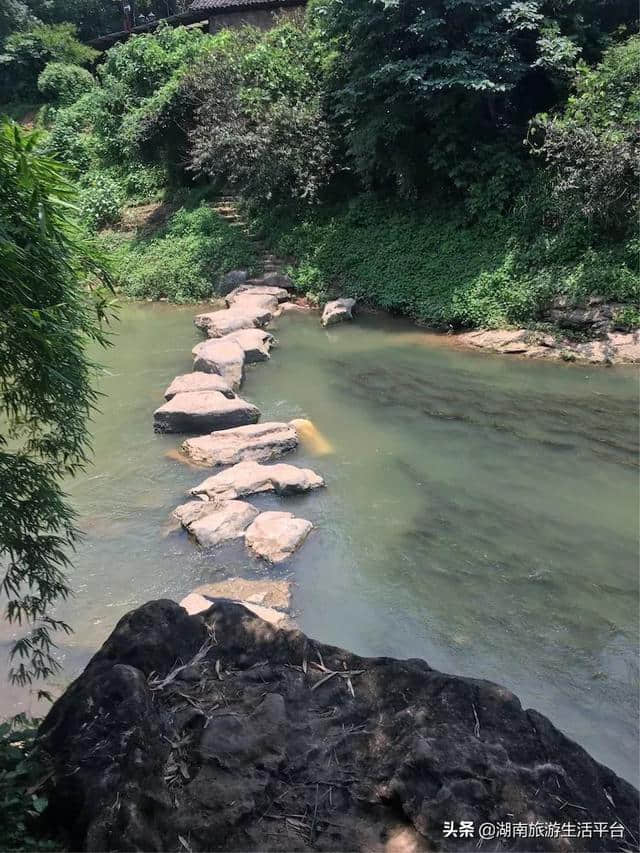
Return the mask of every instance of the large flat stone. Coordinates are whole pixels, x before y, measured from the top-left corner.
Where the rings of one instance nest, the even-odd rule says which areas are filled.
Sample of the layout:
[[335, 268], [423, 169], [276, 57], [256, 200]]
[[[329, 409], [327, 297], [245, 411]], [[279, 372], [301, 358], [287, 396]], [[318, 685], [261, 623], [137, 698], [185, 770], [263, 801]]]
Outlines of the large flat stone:
[[182, 452], [195, 463], [212, 467], [235, 464], [247, 460], [262, 462], [270, 461], [296, 448], [299, 440], [297, 430], [290, 424], [275, 422], [267, 422], [218, 431], [212, 434], [187, 439], [182, 445]]
[[289, 293], [285, 288], [263, 284], [242, 283], [229, 293], [226, 297], [226, 304], [230, 307], [248, 297], [257, 296], [269, 297], [276, 300], [279, 304], [285, 302], [290, 298]]
[[189, 523], [188, 529], [200, 546], [209, 547], [217, 545], [224, 541], [242, 538], [246, 529], [258, 515], [258, 510], [246, 502], [233, 500], [218, 503], [212, 511], [202, 515]]
[[175, 377], [164, 393], [165, 400], [171, 400], [176, 394], [199, 391], [217, 391], [229, 398], [233, 398], [235, 394], [230, 385], [223, 377], [217, 374], [196, 371]]
[[194, 371], [216, 374], [220, 376], [236, 391], [241, 385], [244, 375], [245, 354], [244, 350], [236, 340], [223, 340], [215, 339], [201, 342], [193, 348], [194, 360]]
[[246, 530], [245, 537], [246, 544], [254, 553], [271, 563], [279, 563], [289, 558], [303, 543], [313, 526], [310, 521], [296, 517], [290, 512], [269, 511], [261, 513]]
[[200, 314], [194, 320], [195, 325], [206, 333], [208, 337], [218, 338], [242, 329], [257, 328], [266, 325], [272, 318], [273, 310], [254, 300], [249, 304], [236, 306], [232, 309], [226, 309]]
[[154, 428], [155, 432], [188, 433], [197, 433], [229, 428], [257, 422], [261, 412], [252, 404], [239, 398], [230, 399], [219, 392], [193, 392], [177, 394], [154, 412]]
[[324, 486], [324, 480], [312, 470], [282, 463], [266, 465], [251, 461], [244, 461], [212, 476], [190, 490], [190, 494], [197, 496], [205, 496], [209, 499], [229, 500], [248, 495], [266, 492], [275, 492], [282, 495], [302, 492]]
[[268, 607], [288, 611], [291, 605], [291, 582], [286, 580], [258, 580], [235, 577], [220, 582], [204, 584], [196, 588], [193, 592], [208, 598], [223, 598], [243, 602], [248, 602]]

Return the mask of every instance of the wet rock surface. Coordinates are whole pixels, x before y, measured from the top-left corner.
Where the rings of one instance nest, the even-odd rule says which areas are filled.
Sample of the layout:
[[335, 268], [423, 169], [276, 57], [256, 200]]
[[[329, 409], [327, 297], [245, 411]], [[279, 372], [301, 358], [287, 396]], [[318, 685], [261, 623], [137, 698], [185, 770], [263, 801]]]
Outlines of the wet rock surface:
[[[536, 711], [525, 709], [510, 691], [488, 682], [444, 674], [430, 668], [424, 661], [365, 658], [313, 641], [298, 631], [276, 629], [238, 604], [217, 600], [201, 615], [191, 616], [173, 601], [153, 601], [126, 615], [81, 675], [51, 709], [40, 730], [40, 744], [50, 762], [47, 819], [67, 834], [68, 850], [252, 851], [353, 850], [476, 851], [478, 828], [483, 822], [526, 825], [604, 822], [621, 826], [623, 837], [505, 837], [483, 841], [480, 850], [559, 851], [620, 851], [633, 849], [639, 815], [637, 790], [593, 759]], [[474, 837], [445, 835], [444, 824], [473, 821]]]
[[251, 551], [268, 562], [275, 564], [282, 562], [290, 557], [302, 544], [312, 529], [313, 525], [310, 521], [295, 517], [292, 512], [270, 511], [262, 513], [255, 518], [245, 532], [245, 542]]
[[188, 392], [178, 393], [154, 412], [154, 431], [166, 433], [194, 433], [224, 429], [257, 422], [261, 412], [252, 404], [237, 397], [230, 399], [221, 393], [214, 391]]
[[312, 470], [283, 463], [265, 465], [251, 461], [244, 461], [224, 470], [208, 478], [190, 490], [190, 494], [213, 500], [227, 500], [249, 495], [267, 492], [273, 492], [282, 495], [299, 493], [324, 486], [324, 480]]
[[218, 391], [227, 397], [232, 398], [236, 395], [227, 381], [217, 374], [195, 371], [191, 373], [178, 376], [173, 380], [164, 393], [165, 400], [169, 400], [177, 394], [200, 391]]
[[356, 299], [346, 298], [342, 298], [328, 302], [324, 307], [321, 319], [322, 326], [328, 326], [353, 319], [353, 310], [356, 303]]
[[182, 445], [182, 452], [195, 463], [210, 467], [236, 464], [242, 461], [249, 460], [261, 462], [270, 461], [296, 448], [299, 440], [297, 430], [290, 424], [278, 422], [264, 422], [188, 439]]

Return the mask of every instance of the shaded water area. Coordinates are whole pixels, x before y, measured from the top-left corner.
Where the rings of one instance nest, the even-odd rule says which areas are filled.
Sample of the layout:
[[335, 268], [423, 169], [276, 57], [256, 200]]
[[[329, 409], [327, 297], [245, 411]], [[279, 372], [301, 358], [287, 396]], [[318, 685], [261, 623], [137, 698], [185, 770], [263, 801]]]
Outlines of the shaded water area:
[[[213, 552], [200, 551], [183, 532], [170, 529], [167, 519], [186, 491], [207, 475], [164, 455], [179, 445], [180, 437], [153, 435], [151, 416], [172, 376], [191, 369], [190, 348], [200, 339], [191, 322], [195, 309], [153, 305], [123, 307], [115, 347], [100, 358], [107, 367], [99, 385], [106, 396], [94, 424], [95, 465], [68, 486], [86, 536], [75, 557], [71, 580], [76, 596], [58, 610], [75, 628], [75, 635], [62, 639], [60, 654], [67, 679], [77, 673], [124, 612], [156, 596], [179, 599], [199, 584], [239, 574], [252, 578], [273, 574], [294, 579], [294, 607], [300, 628], [315, 638], [364, 654], [423, 658], [439, 669], [503, 683], [619, 774], [638, 784], [638, 385], [635, 371], [528, 362], [458, 350], [403, 322], [373, 316], [325, 331], [315, 315], [286, 315], [274, 325], [280, 344], [269, 363], [250, 368], [241, 394], [261, 407], [263, 421], [309, 417], [332, 443], [333, 453], [316, 458], [302, 448], [286, 460], [311, 466], [326, 478], [328, 488], [295, 498], [259, 497], [258, 507], [291, 509], [317, 526], [301, 550], [285, 567], [271, 571], [237, 545]], [[1, 711], [18, 710], [25, 697], [8, 690]]]

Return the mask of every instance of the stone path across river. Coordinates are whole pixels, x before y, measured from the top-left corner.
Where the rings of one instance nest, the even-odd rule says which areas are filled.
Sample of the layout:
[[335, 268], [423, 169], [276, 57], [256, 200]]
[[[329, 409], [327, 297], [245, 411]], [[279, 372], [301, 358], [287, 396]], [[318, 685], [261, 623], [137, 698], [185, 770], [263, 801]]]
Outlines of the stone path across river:
[[292, 282], [269, 262], [262, 278], [249, 279], [248, 274], [240, 271], [231, 272], [226, 278], [236, 285], [226, 296], [226, 308], [197, 315], [194, 322], [208, 337], [193, 348], [194, 372], [176, 377], [165, 390], [165, 401], [154, 413], [154, 429], [159, 432], [204, 433], [185, 440], [181, 449], [184, 456], [203, 467], [224, 468], [190, 489], [191, 500], [176, 509], [173, 515], [201, 546], [214, 547], [228, 540], [244, 539], [249, 552], [271, 564], [282, 562], [290, 558], [306, 539], [313, 526], [311, 522], [284, 511], [260, 512], [243, 498], [265, 492], [284, 496], [325, 486], [322, 477], [310, 469], [272, 461], [297, 448], [300, 439], [295, 423], [259, 423], [260, 411], [251, 403], [236, 396], [244, 380], [246, 365], [269, 361], [271, 348], [278, 342], [265, 327], [291, 303], [287, 288]]

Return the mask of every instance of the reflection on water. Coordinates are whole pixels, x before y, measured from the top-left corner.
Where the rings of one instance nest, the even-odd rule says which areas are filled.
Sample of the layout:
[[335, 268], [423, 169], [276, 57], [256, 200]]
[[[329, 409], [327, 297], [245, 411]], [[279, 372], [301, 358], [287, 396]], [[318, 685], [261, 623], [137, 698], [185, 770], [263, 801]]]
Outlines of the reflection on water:
[[[632, 371], [525, 362], [456, 350], [403, 323], [362, 318], [352, 325], [321, 329], [316, 317], [294, 314], [277, 321], [280, 345], [269, 364], [251, 367], [243, 393], [263, 410], [263, 420], [308, 418], [334, 451], [318, 457], [305, 445], [288, 459], [314, 467], [327, 479], [327, 489], [287, 500], [287, 508], [313, 521], [317, 527], [290, 566], [278, 570], [296, 581], [294, 601], [301, 628], [319, 639], [364, 653], [424, 658], [434, 667], [503, 683], [619, 773], [637, 784], [638, 481], [637, 380]], [[77, 596], [59, 611], [77, 630], [61, 649], [67, 676], [73, 675], [125, 611], [153, 597], [179, 598], [198, 584], [233, 574], [257, 576], [268, 571], [235, 544], [213, 554], [196, 549], [186, 536], [166, 525], [171, 510], [204, 474], [170, 457], [180, 439], [152, 433], [151, 415], [171, 377], [190, 368], [190, 349], [198, 338], [190, 323], [194, 308], [127, 306], [116, 347], [103, 358], [109, 364], [100, 389], [108, 395], [94, 424], [95, 465], [68, 486], [87, 536], [78, 551], [71, 580]], [[279, 499], [264, 495], [255, 501], [261, 508], [282, 505]]]

